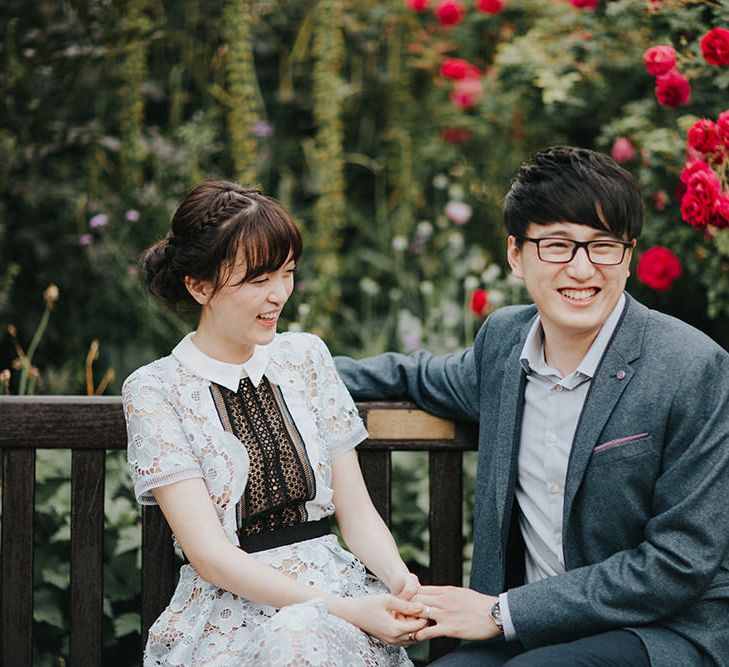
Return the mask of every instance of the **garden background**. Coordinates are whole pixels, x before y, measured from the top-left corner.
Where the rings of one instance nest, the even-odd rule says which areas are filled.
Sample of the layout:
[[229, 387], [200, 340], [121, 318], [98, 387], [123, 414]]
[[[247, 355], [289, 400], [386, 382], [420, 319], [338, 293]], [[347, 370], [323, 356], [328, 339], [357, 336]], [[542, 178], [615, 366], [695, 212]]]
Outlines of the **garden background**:
[[[0, 380], [4, 393], [117, 393], [128, 372], [167, 352], [195, 324], [161, 307], [145, 295], [138, 273], [138, 253], [165, 233], [173, 208], [189, 188], [207, 175], [254, 183], [283, 202], [302, 227], [306, 244], [295, 293], [286, 309], [283, 329], [305, 329], [322, 335], [334, 353], [362, 356], [389, 349], [455, 351], [467, 346], [489, 310], [528, 299], [506, 270], [499, 203], [518, 164], [546, 144], [575, 144], [609, 152], [637, 177], [645, 197], [646, 222], [627, 289], [644, 303], [692, 323], [729, 349], [729, 189], [726, 184], [729, 136], [729, 4], [724, 0], [392, 0], [65, 0], [6, 0], [0, 9]], [[44, 451], [38, 456], [35, 665], [65, 665], [68, 594], [69, 454]], [[131, 495], [122, 457], [109, 456], [107, 469], [104, 665], [135, 664], [139, 641], [138, 581], [129, 577], [139, 559], [139, 513]], [[427, 459], [405, 454], [395, 460], [394, 529], [404, 555], [417, 571], [427, 565]], [[472, 489], [472, 459], [466, 459], [466, 488]]]

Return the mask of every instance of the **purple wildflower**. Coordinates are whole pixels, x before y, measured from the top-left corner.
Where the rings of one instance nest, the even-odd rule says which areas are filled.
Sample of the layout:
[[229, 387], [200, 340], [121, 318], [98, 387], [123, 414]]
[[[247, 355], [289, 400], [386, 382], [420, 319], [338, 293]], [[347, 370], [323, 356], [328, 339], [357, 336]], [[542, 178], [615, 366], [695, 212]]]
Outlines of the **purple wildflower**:
[[100, 213], [93, 216], [89, 221], [89, 227], [92, 229], [96, 229], [101, 228], [107, 225], [109, 221], [108, 214]]

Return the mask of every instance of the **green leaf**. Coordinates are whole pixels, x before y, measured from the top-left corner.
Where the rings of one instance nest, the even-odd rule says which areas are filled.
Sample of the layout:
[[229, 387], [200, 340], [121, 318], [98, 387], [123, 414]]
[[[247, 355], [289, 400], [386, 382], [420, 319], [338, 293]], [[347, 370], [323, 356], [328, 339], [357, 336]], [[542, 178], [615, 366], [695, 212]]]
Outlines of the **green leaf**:
[[114, 626], [114, 633], [115, 637], [119, 638], [132, 633], [140, 633], [141, 623], [140, 614], [131, 612], [130, 612], [119, 615], [113, 622]]

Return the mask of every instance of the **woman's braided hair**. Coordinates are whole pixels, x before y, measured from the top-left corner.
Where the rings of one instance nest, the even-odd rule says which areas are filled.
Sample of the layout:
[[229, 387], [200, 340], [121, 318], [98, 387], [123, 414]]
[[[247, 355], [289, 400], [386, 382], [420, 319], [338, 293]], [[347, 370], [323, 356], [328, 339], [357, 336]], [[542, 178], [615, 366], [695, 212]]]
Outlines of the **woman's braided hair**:
[[243, 282], [277, 269], [285, 263], [289, 257], [297, 261], [302, 251], [302, 240], [297, 227], [278, 202], [264, 195], [258, 190], [223, 180], [208, 180], [195, 187], [182, 202], [173, 216], [170, 230], [165, 237], [143, 253], [142, 262], [148, 288], [156, 296], [173, 308], [181, 310], [199, 307], [185, 286], [185, 276], [212, 283], [214, 295], [227, 281], [234, 266], [242, 259], [245, 269]]

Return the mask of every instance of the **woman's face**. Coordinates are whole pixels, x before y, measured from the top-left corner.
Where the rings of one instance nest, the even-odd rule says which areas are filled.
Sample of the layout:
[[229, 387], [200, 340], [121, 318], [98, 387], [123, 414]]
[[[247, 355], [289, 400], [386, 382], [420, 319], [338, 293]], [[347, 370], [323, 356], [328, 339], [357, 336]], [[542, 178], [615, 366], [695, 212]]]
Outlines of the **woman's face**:
[[[290, 254], [288, 260], [275, 271], [262, 275], [240, 284], [241, 279], [245, 274], [245, 267], [240, 261], [234, 268], [222, 288], [203, 303], [198, 331], [206, 337], [215, 341], [225, 349], [252, 352], [254, 345], [265, 345], [271, 342], [275, 336], [277, 323], [282, 310], [293, 290], [296, 263]], [[206, 289], [212, 289], [208, 283]]]

